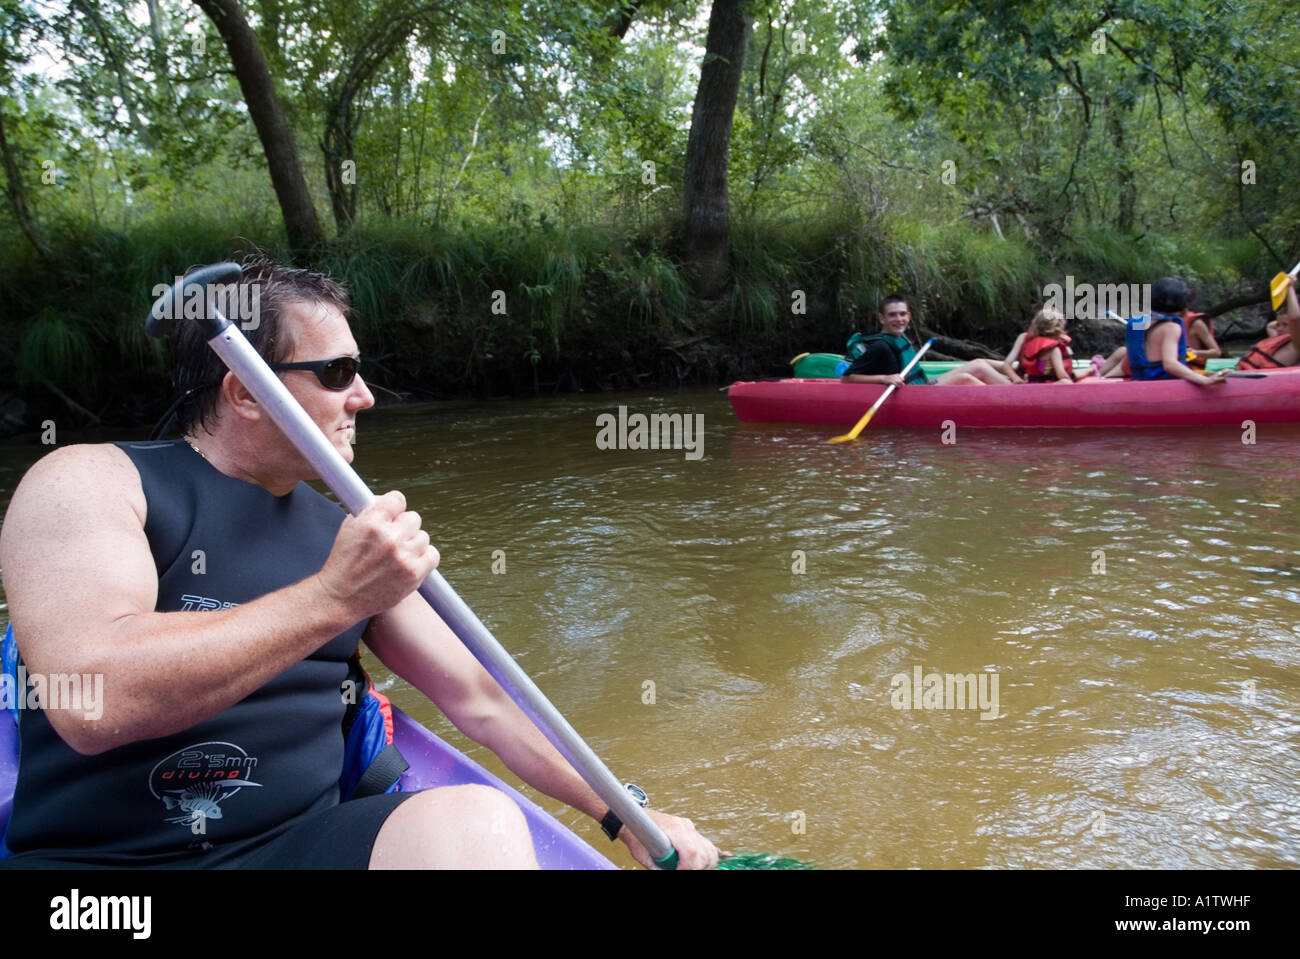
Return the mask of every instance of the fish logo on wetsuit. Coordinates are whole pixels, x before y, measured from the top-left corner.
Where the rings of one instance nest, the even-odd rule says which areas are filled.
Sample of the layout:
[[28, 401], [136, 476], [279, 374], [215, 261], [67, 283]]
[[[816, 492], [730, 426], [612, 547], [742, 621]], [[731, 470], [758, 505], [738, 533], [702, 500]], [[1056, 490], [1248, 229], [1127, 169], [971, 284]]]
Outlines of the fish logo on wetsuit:
[[261, 788], [262, 784], [250, 780], [258, 760], [233, 743], [211, 741], [185, 747], [160, 761], [150, 773], [149, 786], [152, 795], [162, 803], [164, 811], [175, 813], [164, 821], [188, 827], [196, 835], [205, 833], [208, 820], [223, 819], [221, 804], [246, 787]]

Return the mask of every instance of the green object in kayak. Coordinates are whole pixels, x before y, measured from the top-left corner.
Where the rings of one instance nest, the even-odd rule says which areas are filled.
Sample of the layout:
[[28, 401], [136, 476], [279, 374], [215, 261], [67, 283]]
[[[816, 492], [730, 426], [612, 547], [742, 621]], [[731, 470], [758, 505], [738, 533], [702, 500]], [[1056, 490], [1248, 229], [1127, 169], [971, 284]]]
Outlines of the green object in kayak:
[[792, 377], [797, 378], [835, 378], [842, 375], [841, 363], [845, 369], [849, 362], [848, 358], [840, 354], [824, 353], [804, 353], [790, 361], [793, 368]]

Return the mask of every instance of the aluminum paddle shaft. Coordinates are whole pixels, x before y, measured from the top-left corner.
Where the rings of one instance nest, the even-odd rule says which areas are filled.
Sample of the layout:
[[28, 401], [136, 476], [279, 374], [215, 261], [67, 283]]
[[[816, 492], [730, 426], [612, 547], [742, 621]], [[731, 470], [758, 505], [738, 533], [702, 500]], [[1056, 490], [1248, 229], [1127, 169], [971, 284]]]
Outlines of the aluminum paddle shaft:
[[[426, 601], [545, 736], [640, 841], [661, 868], [675, 868], [678, 856], [667, 837], [461, 598], [435, 569], [417, 589]], [[374, 495], [235, 325], [209, 300], [201, 320], [209, 344], [351, 514], [357, 514], [373, 502]], [[205, 286], [240, 274], [236, 264], [222, 264], [190, 273], [156, 301], [148, 324], [151, 335], [165, 335], [179, 313], [180, 303], [195, 286]]]

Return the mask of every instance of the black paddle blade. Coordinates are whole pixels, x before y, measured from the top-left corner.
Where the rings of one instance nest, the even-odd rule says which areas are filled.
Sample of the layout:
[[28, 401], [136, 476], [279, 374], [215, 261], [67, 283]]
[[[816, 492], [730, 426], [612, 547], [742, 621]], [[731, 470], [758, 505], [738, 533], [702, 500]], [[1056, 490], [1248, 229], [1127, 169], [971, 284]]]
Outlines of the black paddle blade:
[[229, 322], [217, 317], [218, 310], [213, 309], [214, 304], [225, 302], [222, 298], [230, 287], [242, 278], [242, 268], [232, 261], [195, 268], [177, 280], [155, 300], [146, 318], [146, 332], [153, 337], [160, 338], [169, 335], [178, 320], [191, 318], [203, 326], [205, 339], [212, 340]]

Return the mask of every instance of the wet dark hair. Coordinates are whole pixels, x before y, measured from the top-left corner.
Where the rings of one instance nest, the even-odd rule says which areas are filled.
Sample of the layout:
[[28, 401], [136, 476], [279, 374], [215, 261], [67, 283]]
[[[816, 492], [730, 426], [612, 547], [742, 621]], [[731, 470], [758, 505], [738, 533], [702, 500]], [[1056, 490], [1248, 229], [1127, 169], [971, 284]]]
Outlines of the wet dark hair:
[[[264, 254], [255, 252], [244, 259], [238, 287], [239, 302], [250, 303], [256, 290], [257, 324], [244, 330], [244, 335], [268, 364], [285, 361], [292, 353], [294, 342], [293, 330], [284, 320], [285, 309], [295, 303], [325, 304], [337, 307], [347, 317], [351, 309], [347, 291], [336, 281], [324, 274], [278, 264]], [[209, 417], [214, 417], [219, 385], [228, 369], [207, 343], [197, 322], [178, 323], [171, 339], [172, 380], [176, 397], [188, 395], [178, 406], [177, 421], [182, 436], [200, 427], [206, 431]]]
[[900, 302], [909, 306], [909, 300], [901, 294], [895, 293], [884, 298], [881, 302], [878, 311], [882, 316], [890, 303]]
[[1156, 312], [1173, 314], [1182, 312], [1187, 306], [1191, 297], [1191, 289], [1185, 281], [1177, 277], [1164, 277], [1152, 283], [1151, 308]]

